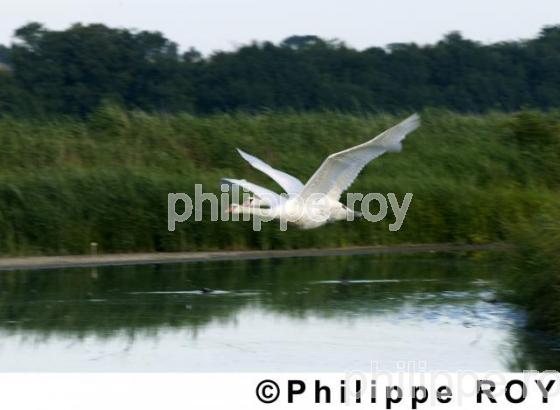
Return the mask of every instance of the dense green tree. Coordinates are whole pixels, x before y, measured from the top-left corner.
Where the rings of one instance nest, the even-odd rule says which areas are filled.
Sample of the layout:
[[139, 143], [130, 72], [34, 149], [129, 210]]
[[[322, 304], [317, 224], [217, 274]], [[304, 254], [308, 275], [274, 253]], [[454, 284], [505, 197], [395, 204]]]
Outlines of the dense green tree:
[[111, 29], [99, 24], [84, 26], [79, 23], [64, 31], [49, 31], [36, 22], [16, 30], [15, 36], [18, 41], [12, 47], [11, 54], [15, 79], [22, 89], [31, 93], [41, 102], [46, 111], [74, 114], [84, 114], [97, 107], [103, 99], [112, 99], [130, 106], [160, 110], [189, 109], [190, 99], [188, 85], [184, 81], [176, 44], [166, 39], [159, 33], [145, 32], [134, 32], [122, 29]]
[[8, 66], [10, 61], [10, 49], [7, 47], [3, 45], [0, 45], [0, 64], [4, 64], [4, 65]]
[[550, 109], [560, 104], [560, 26], [545, 27], [535, 39], [486, 45], [464, 38], [459, 32], [451, 32], [437, 43], [423, 46], [403, 43], [391, 44], [384, 48], [374, 47], [359, 51], [337, 40], [328, 40], [312, 35], [291, 36], [277, 44], [266, 42], [245, 45], [232, 52], [218, 52], [206, 57], [193, 48], [179, 54], [177, 45], [159, 33], [110, 28], [100, 24], [85, 25], [76, 24], [63, 31], [51, 31], [38, 23], [30, 23], [16, 30], [12, 47], [0, 46], [0, 62], [3, 76], [0, 80], [0, 113], [87, 115], [106, 100], [125, 107], [149, 111], [210, 113], [241, 110], [250, 112], [271, 109], [362, 111], [397, 111], [435, 107], [443, 107], [464, 112], [481, 112], [495, 109], [512, 111], [527, 107]]

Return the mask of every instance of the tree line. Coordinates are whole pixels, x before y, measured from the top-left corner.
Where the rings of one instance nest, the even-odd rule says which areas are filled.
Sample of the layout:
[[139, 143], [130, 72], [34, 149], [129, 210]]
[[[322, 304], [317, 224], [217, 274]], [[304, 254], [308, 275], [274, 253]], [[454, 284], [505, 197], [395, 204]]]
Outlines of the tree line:
[[399, 43], [357, 50], [338, 40], [328, 40], [313, 36], [292, 36], [279, 43], [255, 42], [229, 52], [224, 51], [205, 56], [193, 48], [181, 53], [178, 45], [158, 32], [111, 28], [101, 24], [76, 24], [65, 30], [50, 30], [40, 23], [30, 23], [14, 31], [14, 43], [0, 46], [0, 115], [34, 116], [63, 114], [82, 116], [88, 114], [107, 101], [125, 108], [156, 112], [188, 112], [202, 114], [233, 111], [289, 110], [306, 111], [335, 110], [347, 112], [380, 111], [395, 112], [426, 107], [441, 107], [463, 112], [482, 112], [492, 110], [512, 111], [527, 107], [545, 109], [560, 106], [560, 25], [545, 27], [534, 39], [485, 44], [467, 39], [457, 32], [450, 33], [434, 44]]

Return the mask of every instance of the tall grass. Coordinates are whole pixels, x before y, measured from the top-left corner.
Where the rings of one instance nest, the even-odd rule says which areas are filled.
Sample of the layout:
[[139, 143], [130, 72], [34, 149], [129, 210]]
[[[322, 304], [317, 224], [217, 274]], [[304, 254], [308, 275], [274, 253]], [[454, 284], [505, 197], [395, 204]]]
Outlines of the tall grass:
[[259, 249], [358, 245], [405, 242], [486, 242], [506, 240], [513, 225], [529, 220], [538, 211], [558, 202], [558, 169], [549, 171], [556, 160], [558, 113], [462, 115], [440, 110], [422, 111], [423, 126], [408, 137], [400, 154], [385, 154], [366, 168], [350, 189], [354, 192], [395, 192], [400, 199], [408, 191], [415, 195], [400, 232], [388, 232], [389, 220], [375, 224], [365, 221], [341, 222], [315, 230], [280, 232], [276, 223], [267, 223], [262, 232], [253, 232], [250, 223], [195, 221], [178, 224], [175, 232], [167, 232], [167, 193], [172, 192], [194, 193], [194, 184], [202, 183], [205, 191], [219, 193], [219, 182], [222, 177], [241, 177], [277, 190], [274, 183], [244, 162], [234, 149], [239, 147], [286, 171], [306, 180], [328, 154], [364, 141], [405, 117], [380, 114], [349, 115], [332, 112], [299, 114], [294, 112], [250, 114], [223, 114], [206, 117], [187, 115], [151, 115], [141, 112], [126, 112], [106, 104], [86, 120], [60, 119], [37, 121], [4, 117], [0, 119], [0, 254], [61, 254], [86, 252], [91, 241], [99, 242], [102, 252], [199, 250], [204, 249]]
[[507, 279], [509, 288], [514, 291], [510, 296], [511, 300], [527, 308], [530, 327], [551, 332], [560, 335], [560, 211], [556, 208], [548, 213], [536, 216], [533, 220], [518, 225], [512, 233], [512, 240], [517, 246], [517, 252], [513, 253], [513, 264]]
[[560, 182], [560, 143], [558, 121], [536, 113], [524, 113], [519, 115], [512, 129], [515, 143], [525, 159], [523, 164], [525, 169], [533, 168], [551, 188], [552, 200], [542, 203], [525, 221], [520, 221], [512, 227], [509, 240], [516, 245], [518, 251], [512, 254], [513, 262], [510, 273], [507, 277], [512, 294], [511, 300], [522, 305], [528, 310], [529, 326], [533, 328], [547, 331], [560, 336], [560, 193], [558, 189]]

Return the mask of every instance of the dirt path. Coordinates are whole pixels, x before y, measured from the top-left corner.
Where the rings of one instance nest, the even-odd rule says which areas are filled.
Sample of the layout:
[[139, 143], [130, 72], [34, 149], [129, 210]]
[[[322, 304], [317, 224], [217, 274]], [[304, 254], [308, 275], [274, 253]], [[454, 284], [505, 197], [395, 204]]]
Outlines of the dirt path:
[[112, 254], [89, 256], [80, 255], [72, 256], [49, 256], [15, 257], [0, 258], [0, 270], [43, 269], [100, 266], [152, 264], [179, 263], [230, 260], [243, 260], [273, 258], [310, 257], [341, 255], [355, 255], [430, 252], [441, 252], [479, 250], [505, 250], [510, 247], [506, 244], [499, 243], [479, 245], [468, 245], [444, 244], [424, 244], [402, 245], [358, 247], [290, 250], [242, 251], [181, 252], [165, 253], [146, 253]]

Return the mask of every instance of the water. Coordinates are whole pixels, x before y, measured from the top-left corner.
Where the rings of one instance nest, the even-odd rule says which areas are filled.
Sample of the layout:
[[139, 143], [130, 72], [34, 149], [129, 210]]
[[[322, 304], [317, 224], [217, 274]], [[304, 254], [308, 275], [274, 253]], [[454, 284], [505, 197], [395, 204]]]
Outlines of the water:
[[397, 370], [504, 371], [559, 369], [560, 354], [557, 348], [541, 336], [523, 331], [524, 314], [512, 306], [495, 300], [495, 292], [500, 286], [496, 265], [479, 261], [477, 257], [453, 254], [425, 254], [421, 255], [360, 256], [281, 259], [172, 265], [128, 266], [93, 269], [0, 272], [0, 371], [344, 371]]

